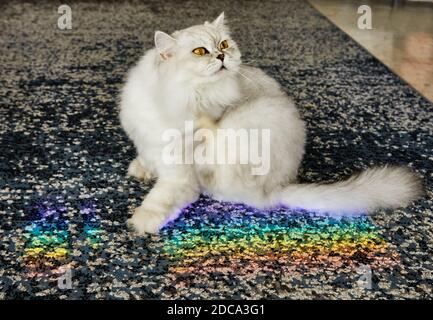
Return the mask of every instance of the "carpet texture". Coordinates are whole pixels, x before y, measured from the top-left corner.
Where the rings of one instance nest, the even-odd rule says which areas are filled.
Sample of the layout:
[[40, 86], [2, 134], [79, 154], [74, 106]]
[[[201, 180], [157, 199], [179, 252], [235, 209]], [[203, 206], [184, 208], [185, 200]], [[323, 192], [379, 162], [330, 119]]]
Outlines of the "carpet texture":
[[[0, 28], [0, 299], [57, 298], [64, 299], [195, 298], [305, 298], [340, 299], [433, 298], [432, 230], [433, 106], [306, 3], [301, 1], [252, 1], [237, 3], [233, 1], [195, 2], [72, 2], [72, 30], [57, 29], [58, 2], [39, 1], [34, 3], [2, 2]], [[125, 221], [151, 187], [125, 177], [127, 165], [135, 156], [135, 149], [120, 127], [117, 115], [118, 94], [127, 71], [152, 44], [153, 32], [159, 29], [169, 32], [215, 18], [223, 9], [247, 64], [260, 67], [279, 82], [296, 102], [309, 131], [306, 153], [300, 174], [301, 182], [332, 181], [349, 176], [353, 171], [387, 163], [408, 166], [424, 178], [427, 196], [406, 209], [378, 211], [374, 216], [338, 220], [308, 212], [278, 208], [264, 212], [239, 204], [221, 203], [204, 196], [184, 210], [180, 218], [164, 228], [159, 236], [136, 237], [126, 228]]]

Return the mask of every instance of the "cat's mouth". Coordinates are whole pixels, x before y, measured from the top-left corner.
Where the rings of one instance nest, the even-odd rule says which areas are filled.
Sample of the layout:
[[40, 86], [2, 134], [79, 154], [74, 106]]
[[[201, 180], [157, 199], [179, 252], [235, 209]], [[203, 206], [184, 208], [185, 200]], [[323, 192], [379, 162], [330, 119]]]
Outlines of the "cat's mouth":
[[216, 72], [216, 73], [220, 73], [224, 71], [225, 70], [227, 70], [226, 66], [222, 65]]

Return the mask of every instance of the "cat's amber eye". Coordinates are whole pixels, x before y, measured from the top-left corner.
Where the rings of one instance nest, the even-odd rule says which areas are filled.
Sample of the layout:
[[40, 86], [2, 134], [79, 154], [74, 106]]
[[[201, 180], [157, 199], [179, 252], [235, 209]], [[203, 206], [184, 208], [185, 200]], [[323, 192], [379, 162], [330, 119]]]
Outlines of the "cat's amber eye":
[[229, 45], [228, 44], [227, 40], [223, 40], [220, 44], [220, 48], [221, 50], [226, 49], [227, 49]]
[[192, 52], [197, 55], [200, 56], [202, 56], [210, 52], [205, 48], [203, 47], [198, 47], [200, 48], [195, 48]]

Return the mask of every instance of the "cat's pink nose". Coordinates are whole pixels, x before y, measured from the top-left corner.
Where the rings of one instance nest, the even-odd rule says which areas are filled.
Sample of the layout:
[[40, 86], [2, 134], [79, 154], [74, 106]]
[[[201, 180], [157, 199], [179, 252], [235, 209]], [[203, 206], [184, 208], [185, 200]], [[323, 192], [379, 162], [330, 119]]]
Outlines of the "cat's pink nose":
[[217, 57], [217, 59], [221, 60], [222, 62], [224, 59], [224, 53], [220, 53]]

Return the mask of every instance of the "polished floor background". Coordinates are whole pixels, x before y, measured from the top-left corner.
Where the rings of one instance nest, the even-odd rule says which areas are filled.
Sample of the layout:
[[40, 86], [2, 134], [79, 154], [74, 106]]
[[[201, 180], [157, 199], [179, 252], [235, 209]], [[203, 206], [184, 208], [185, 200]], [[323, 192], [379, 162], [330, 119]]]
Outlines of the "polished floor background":
[[[341, 29], [422, 94], [431, 101], [433, 101], [433, 1], [351, 0], [308, 0], [311, 4]], [[362, 5], [368, 5], [372, 12], [372, 30], [359, 29], [357, 23], [358, 19], [361, 15], [357, 9]]]

